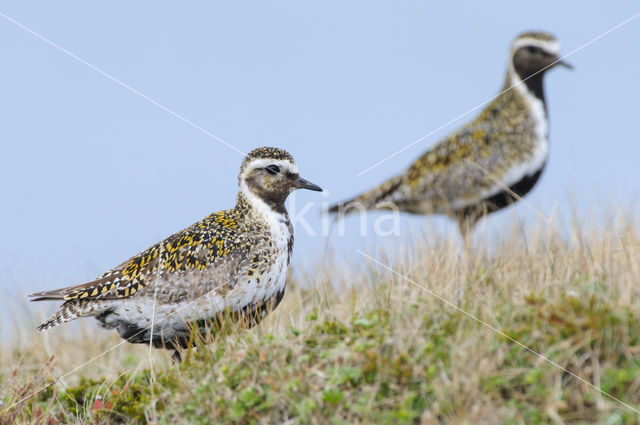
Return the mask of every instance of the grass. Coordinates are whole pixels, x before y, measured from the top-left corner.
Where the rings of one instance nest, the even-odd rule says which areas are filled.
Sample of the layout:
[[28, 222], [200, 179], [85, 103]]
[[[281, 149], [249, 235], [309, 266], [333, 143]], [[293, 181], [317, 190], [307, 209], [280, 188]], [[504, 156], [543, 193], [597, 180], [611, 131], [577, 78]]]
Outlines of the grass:
[[[89, 320], [41, 334], [34, 333], [29, 326], [19, 330], [20, 336], [0, 347], [0, 409], [19, 403], [0, 415], [0, 424], [117, 423], [196, 424], [217, 423], [270, 424], [274, 423], [365, 424], [639, 424], [640, 416], [632, 410], [640, 407], [640, 235], [633, 214], [604, 221], [606, 225], [581, 225], [577, 219], [566, 230], [545, 222], [528, 233], [515, 224], [494, 239], [478, 239], [472, 251], [465, 251], [456, 240], [426, 237], [390, 251], [373, 250], [370, 255], [399, 273], [395, 274], [356, 253], [353, 258], [327, 260], [291, 278], [284, 302], [257, 328], [247, 331], [235, 327], [213, 337], [214, 342], [186, 353], [182, 364], [172, 364], [168, 353], [124, 343], [57, 382], [58, 378], [120, 342], [114, 334], [101, 331]], [[572, 373], [627, 404], [629, 408], [574, 377]], [[24, 402], [19, 401], [50, 382], [54, 384]], [[513, 339], [555, 362], [556, 366], [518, 344]], [[435, 293], [486, 324], [436, 298]], [[37, 324], [38, 317], [20, 323]], [[307, 290], [301, 282], [314, 284]]]

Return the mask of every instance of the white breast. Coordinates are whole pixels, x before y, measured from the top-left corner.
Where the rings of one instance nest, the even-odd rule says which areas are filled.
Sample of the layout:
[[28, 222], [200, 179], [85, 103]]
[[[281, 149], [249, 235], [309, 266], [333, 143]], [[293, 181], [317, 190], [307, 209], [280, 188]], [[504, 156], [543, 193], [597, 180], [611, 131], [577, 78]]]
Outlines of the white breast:
[[268, 258], [263, 259], [267, 268], [260, 277], [247, 277], [245, 281], [239, 282], [229, 295], [228, 306], [247, 305], [269, 299], [277, 293], [284, 290], [288, 267], [290, 261], [289, 244], [292, 234], [288, 217], [271, 209], [263, 200], [251, 193], [243, 182], [240, 187], [256, 214], [266, 221], [274, 247]]
[[284, 254], [287, 259], [288, 255], [289, 240], [292, 236], [292, 231], [290, 227], [290, 222], [287, 216], [275, 211], [261, 199], [255, 195], [247, 188], [244, 182], [240, 185], [240, 189], [254, 209], [255, 212], [266, 221], [271, 232], [271, 236], [278, 254]]

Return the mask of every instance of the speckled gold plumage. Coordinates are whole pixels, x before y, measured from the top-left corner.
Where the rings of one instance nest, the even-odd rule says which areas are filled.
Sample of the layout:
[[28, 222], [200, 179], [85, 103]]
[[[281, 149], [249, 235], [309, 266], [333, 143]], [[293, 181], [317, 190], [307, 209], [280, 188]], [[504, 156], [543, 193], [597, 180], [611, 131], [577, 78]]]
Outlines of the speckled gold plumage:
[[[204, 270], [207, 266], [215, 263], [217, 259], [225, 257], [232, 251], [237, 252], [248, 248], [241, 243], [237, 233], [249, 231], [247, 224], [250, 220], [250, 211], [245, 202], [240, 202], [236, 208], [210, 214], [202, 220], [156, 244], [117, 267], [103, 274], [96, 281], [71, 290], [63, 299], [68, 300], [91, 298], [128, 297], [148, 284], [149, 276], [153, 277], [157, 270], [159, 252], [161, 258], [160, 262], [162, 270], [168, 272], [182, 272], [192, 270]], [[253, 223], [250, 230], [257, 233], [266, 232], [263, 226]]]
[[[275, 308], [284, 294], [284, 280], [293, 245], [293, 231], [284, 204], [286, 197], [296, 188], [322, 190], [298, 176], [296, 164], [287, 152], [276, 148], [259, 148], [248, 154], [242, 164], [239, 179], [240, 188], [235, 207], [210, 214], [200, 221], [150, 247], [92, 281], [81, 285], [33, 294], [34, 300], [60, 300], [64, 303], [55, 314], [37, 329], [44, 330], [81, 316], [94, 316], [107, 328], [116, 328], [122, 337], [131, 342], [148, 342], [152, 338], [149, 328], [152, 312], [157, 308], [173, 315], [186, 307], [186, 318], [172, 317], [163, 326], [163, 337], [183, 346], [188, 333], [184, 320], [197, 322], [214, 318], [227, 309], [234, 314], [246, 311], [254, 325], [270, 309]], [[164, 346], [165, 340], [153, 337], [153, 345]], [[281, 174], [268, 171], [267, 166], [283, 168]]]
[[[354, 203], [361, 204], [360, 209], [388, 208], [393, 204], [401, 211], [419, 214], [445, 214], [457, 220], [463, 232], [472, 227], [476, 220], [484, 214], [494, 211], [517, 199], [510, 191], [522, 196], [531, 188], [539, 176], [546, 161], [547, 149], [547, 123], [541, 81], [545, 68], [531, 79], [524, 77], [524, 83], [510, 62], [504, 84], [498, 96], [472, 121], [441, 141], [411, 164], [405, 172], [386, 181], [377, 187], [349, 201], [330, 207], [329, 212], [354, 212], [358, 210]], [[528, 43], [557, 43], [551, 34], [535, 32], [526, 32], [517, 37], [513, 46]], [[513, 60], [516, 49], [512, 48], [509, 61]]]
[[[531, 155], [536, 142], [535, 121], [529, 112], [527, 103], [516, 91], [507, 90], [492, 102], [476, 119], [437, 144], [412, 164], [407, 171], [406, 183], [410, 189], [402, 198], [402, 203], [420, 202], [414, 197], [419, 193], [431, 192], [435, 202], [445, 202], [450, 199], [465, 200], [475, 200], [479, 191], [493, 186], [514, 163], [521, 163]], [[509, 89], [507, 83], [503, 90]]]
[[[204, 271], [209, 266], [215, 266], [228, 256], [247, 255], [259, 245], [270, 246], [268, 239], [270, 235], [265, 223], [256, 216], [244, 198], [240, 196], [235, 208], [210, 214], [202, 220], [154, 245], [111, 270], [107, 271], [94, 281], [81, 285], [54, 291], [49, 291], [33, 294], [34, 300], [45, 299], [60, 299], [66, 301], [61, 314], [53, 317], [38, 328], [43, 330], [69, 319], [73, 313], [81, 314], [83, 309], [89, 305], [88, 301], [94, 301], [125, 298], [130, 297], [152, 284], [156, 278], [159, 263], [162, 275], [175, 274], [191, 271]], [[269, 256], [276, 253], [262, 250], [261, 260], [269, 262]], [[250, 266], [244, 273], [253, 273]]]
[[278, 148], [268, 147], [260, 147], [262, 148], [257, 148], [248, 153], [244, 159], [241, 167], [241, 171], [245, 168], [248, 163], [255, 159], [262, 159], [283, 160], [295, 163], [294, 158], [286, 151]]

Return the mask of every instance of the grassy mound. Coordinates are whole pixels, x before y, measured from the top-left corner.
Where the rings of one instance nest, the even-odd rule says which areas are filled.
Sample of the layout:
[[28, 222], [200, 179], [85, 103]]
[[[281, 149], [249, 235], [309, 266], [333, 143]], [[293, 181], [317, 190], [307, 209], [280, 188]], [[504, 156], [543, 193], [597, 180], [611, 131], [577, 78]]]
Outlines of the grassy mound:
[[[305, 274], [295, 274], [282, 305], [260, 326], [249, 331], [234, 328], [212, 337], [213, 342], [185, 352], [182, 364], [173, 364], [165, 352], [123, 343], [76, 371], [72, 370], [120, 342], [114, 335], [96, 331], [90, 320], [79, 326], [38, 335], [27, 329], [13, 344], [0, 350], [3, 367], [0, 373], [0, 423], [129, 423], [152, 422], [159, 424], [227, 423], [428, 424], [535, 424], [586, 423], [631, 424], [640, 422], [640, 359], [640, 236], [631, 219], [612, 220], [608, 228], [585, 231], [578, 225], [565, 235], [547, 224], [525, 238], [516, 229], [490, 244], [479, 243], [469, 252], [454, 242], [441, 240], [411, 244], [390, 254], [367, 253], [381, 264], [356, 253], [352, 259], [322, 264]], [[296, 282], [313, 282], [313, 289], [305, 290]], [[53, 384], [32, 396], [49, 382]]]

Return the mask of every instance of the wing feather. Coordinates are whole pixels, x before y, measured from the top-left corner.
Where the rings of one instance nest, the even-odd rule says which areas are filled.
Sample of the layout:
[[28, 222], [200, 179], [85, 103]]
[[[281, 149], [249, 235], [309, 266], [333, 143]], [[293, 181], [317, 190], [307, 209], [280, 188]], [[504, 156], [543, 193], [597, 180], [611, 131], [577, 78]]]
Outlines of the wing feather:
[[[229, 265], [236, 262], [228, 261], [229, 257], [250, 244], [239, 245], [237, 240], [251, 238], [251, 234], [245, 232], [239, 233], [234, 219], [229, 216], [229, 210], [211, 214], [201, 221], [171, 236], [136, 255], [92, 281], [59, 289], [39, 292], [29, 295], [32, 301], [59, 300], [84, 300], [99, 299], [104, 300], [130, 297], [143, 289], [152, 278], [156, 276], [160, 263], [160, 275], [164, 277], [172, 273], [177, 273], [193, 270], [202, 270], [208, 267], [221, 267], [223, 263]], [[219, 271], [226, 274], [229, 270], [225, 266]]]

